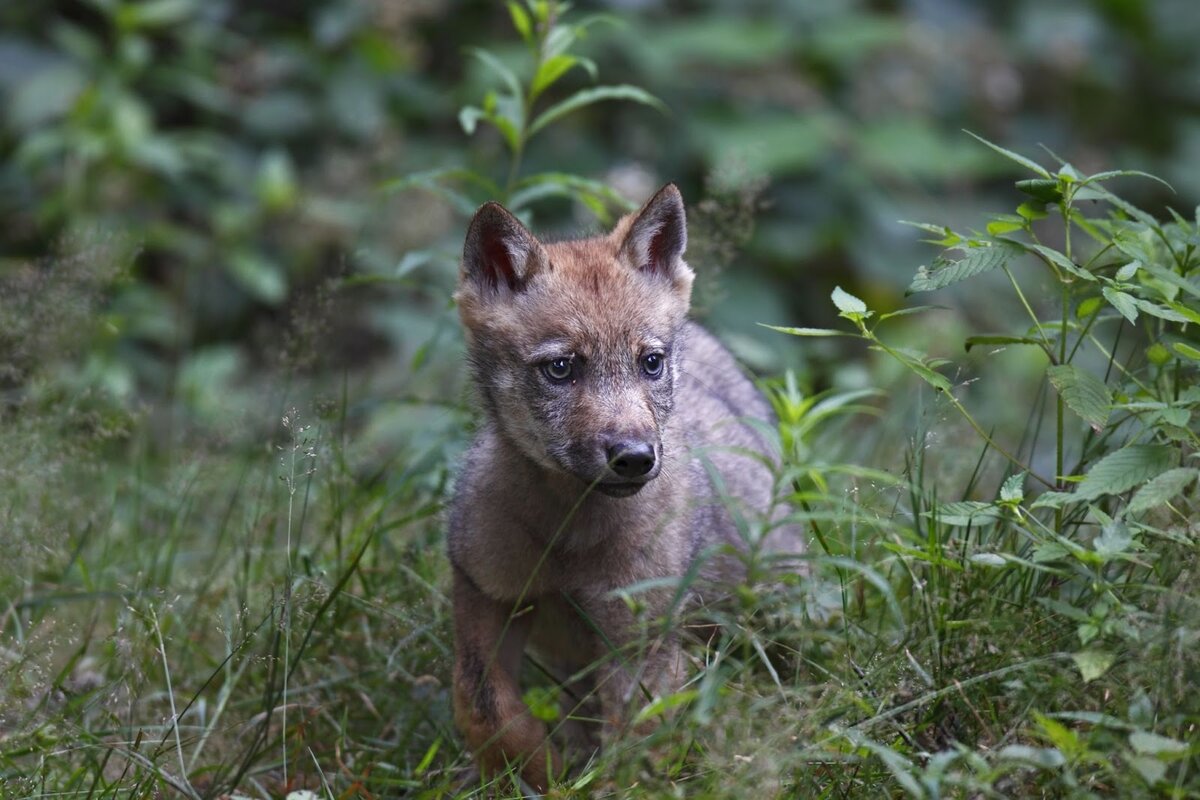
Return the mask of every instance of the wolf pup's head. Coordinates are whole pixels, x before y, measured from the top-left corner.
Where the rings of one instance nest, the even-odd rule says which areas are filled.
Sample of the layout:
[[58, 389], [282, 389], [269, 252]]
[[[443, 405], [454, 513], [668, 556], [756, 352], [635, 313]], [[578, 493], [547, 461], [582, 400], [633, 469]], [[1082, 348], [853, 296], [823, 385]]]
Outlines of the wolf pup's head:
[[683, 201], [675, 185], [666, 185], [638, 212], [624, 217], [608, 236], [543, 244], [500, 204], [487, 203], [476, 212], [467, 233], [456, 298], [465, 330], [475, 380], [487, 410], [502, 435], [529, 458], [546, 469], [570, 474], [613, 497], [631, 496], [659, 474], [663, 461], [662, 431], [672, 409], [683, 327], [689, 305], [693, 274], [682, 258], [687, 242]]

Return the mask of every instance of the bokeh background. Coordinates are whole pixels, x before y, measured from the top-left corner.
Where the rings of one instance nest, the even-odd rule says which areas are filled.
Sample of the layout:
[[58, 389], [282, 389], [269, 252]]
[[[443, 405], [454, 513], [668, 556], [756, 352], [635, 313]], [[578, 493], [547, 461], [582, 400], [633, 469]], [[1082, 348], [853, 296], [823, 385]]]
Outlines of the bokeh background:
[[[358, 427], [409, 428], [419, 412], [396, 398], [461, 398], [461, 347], [450, 298], [466, 215], [459, 205], [420, 185], [392, 191], [388, 183], [429, 168], [465, 166], [501, 180], [509, 164], [499, 136], [485, 127], [468, 137], [456, 114], [497, 82], [465, 49], [484, 45], [520, 72], [529, 58], [502, 3], [437, 0], [276, 0], [244, 4], [215, 0], [5, 2], [0, 10], [0, 275], [5, 285], [4, 386], [18, 391], [37, 367], [59, 366], [53, 380], [128, 408], [148, 401], [171, 429], [224, 426], [283, 373], [294, 391], [344, 377]], [[885, 310], [900, 306], [911, 274], [936, 253], [902, 219], [981, 229], [991, 212], [1014, 208], [1013, 166], [962, 132], [964, 128], [1052, 164], [1040, 144], [1084, 170], [1140, 168], [1167, 177], [1176, 194], [1148, 182], [1118, 187], [1143, 207], [1191, 209], [1200, 197], [1200, 19], [1190, 0], [896, 1], [672, 2], [614, 0], [578, 3], [575, 13], [610, 12], [620, 23], [595, 25], [578, 50], [600, 64], [600, 83], [639, 85], [665, 101], [670, 113], [620, 101], [596, 104], [537, 135], [528, 149], [522, 171], [565, 170], [607, 182], [637, 203], [664, 181], [677, 181], [693, 208], [692, 261], [702, 276], [696, 307], [754, 369], [771, 374], [790, 366], [808, 387], [887, 381], [826, 342], [799, 346], [755, 323], [823, 325], [834, 320], [828, 292], [838, 283]], [[932, 338], [949, 342], [963, 320], [976, 330], [1003, 330], [1019, 313], [982, 292], [938, 297], [953, 308]], [[534, 205], [533, 227], [562, 235], [600, 229], [600, 222], [584, 207], [553, 196]], [[552, 91], [562, 97], [592, 81], [575, 69]]]
[[[532, 65], [504, 3], [417, 0], [0, 0], [0, 792], [85, 791], [104, 775], [103, 798], [165, 791], [164, 770], [190, 776], [199, 797], [244, 790], [270, 797], [335, 776], [340, 797], [364, 786], [380, 797], [454, 780], [469, 764], [449, 714], [450, 635], [441, 516], [474, 417], [452, 295], [467, 218], [489, 191], [445, 171], [464, 168], [504, 184], [511, 165], [502, 137], [485, 124], [468, 135], [458, 114], [502, 83], [469, 48], [484, 47], [523, 77]], [[709, 0], [580, 0], [569, 17], [606, 14], [573, 49], [597, 64], [597, 78], [574, 68], [546, 93], [547, 105], [595, 84], [638, 86], [662, 100], [666, 113], [644, 103], [597, 102], [540, 131], [527, 147], [518, 175], [566, 171], [612, 187], [632, 205], [673, 180], [689, 202], [690, 261], [699, 275], [694, 309], [760, 377], [792, 376], [796, 398], [833, 388], [849, 413], [811, 414], [812, 473], [833, 462], [852, 465], [853, 488], [830, 493], [838, 535], [869, 570], [900, 540], [894, 520], [918, 509], [878, 476], [905, 472], [928, 497], [991, 501], [1008, 472], [950, 406], [899, 364], [850, 339], [786, 337], [759, 324], [846, 328], [829, 299], [839, 285], [880, 313], [927, 302], [944, 309], [887, 320], [886, 342], [953, 359], [954, 397], [1039, 474], [1056, 474], [1044, 356], [1034, 348], [962, 347], [968, 333], [1023, 333], [1029, 322], [1000, 269], [927, 296], [905, 297], [912, 276], [939, 253], [906, 220], [979, 230], [1021, 202], [1018, 167], [965, 133], [965, 129], [1054, 167], [1058, 156], [1085, 172], [1131, 168], [1161, 175], [1173, 188], [1127, 176], [1110, 186], [1161, 219], [1169, 204], [1190, 220], [1200, 196], [1200, 13], [1194, 0]], [[911, 652], [849, 627], [843, 641], [818, 628], [804, 641], [822, 672], [800, 690], [831, 698], [832, 718], [912, 697]], [[1063, 627], [1049, 612], [988, 614], [986, 602], [963, 647], [936, 673], [948, 701], [959, 677], [1060, 651]], [[553, 237], [600, 231], [611, 222], [587, 205], [549, 191], [524, 207], [530, 226]], [[1060, 290], [1034, 263], [1012, 263], [1042, 320], [1055, 317]], [[931, 750], [960, 740], [959, 722], [979, 714], [967, 703], [931, 726]], [[1073, 665], [1029, 690], [1084, 695]], [[911, 571], [914, 631], [928, 621], [919, 570]], [[1127, 336], [1118, 363], [1142, 360], [1144, 342]], [[1134, 700], [1127, 717], [1150, 729], [1150, 700]], [[1107, 713], [1108, 685], [1093, 684], [1087, 708]], [[813, 581], [829, 608], [849, 602], [833, 585]], [[1013, 688], [1013, 720], [1041, 706]], [[967, 600], [1007, 601], [980, 580]], [[1013, 730], [1005, 721], [978, 741], [996, 745]], [[1145, 687], [1175, 686], [1147, 663]], [[1051, 218], [1037, 232], [1051, 246], [1061, 234]], [[744, 719], [780, 727], [758, 705]]]

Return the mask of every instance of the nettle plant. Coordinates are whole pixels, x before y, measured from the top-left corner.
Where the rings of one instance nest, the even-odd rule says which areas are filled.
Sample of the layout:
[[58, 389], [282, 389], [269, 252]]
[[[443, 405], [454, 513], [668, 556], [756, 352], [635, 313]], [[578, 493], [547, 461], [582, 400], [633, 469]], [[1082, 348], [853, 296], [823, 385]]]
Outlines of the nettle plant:
[[[1069, 654], [1085, 684], [1101, 679], [1125, 660], [1160, 659], [1161, 674], [1185, 674], [1196, 667], [1179, 642], [1196, 640], [1196, 599], [1192, 591], [1196, 534], [1200, 386], [1200, 208], [1193, 222], [1172, 211], [1166, 223], [1112, 193], [1107, 182], [1120, 177], [1158, 178], [1136, 171], [1109, 171], [1086, 176], [1062, 160], [1053, 172], [1032, 160], [984, 141], [991, 148], [1034, 174], [1015, 185], [1024, 196], [1015, 213], [994, 216], [982, 232], [957, 232], [945, 226], [917, 223], [943, 251], [931, 266], [918, 269], [908, 293], [930, 293], [989, 272], [1002, 271], [1030, 322], [1025, 330], [969, 336], [964, 346], [1036, 347], [1044, 357], [1046, 379], [1053, 390], [1054, 475], [1040, 474], [1031, 467], [1036, 444], [1013, 451], [994, 439], [989, 422], [970, 410], [944, 368], [950, 363], [889, 343], [880, 332], [888, 318], [931, 310], [928, 305], [880, 314], [838, 287], [832, 302], [856, 331], [779, 327], [782, 332], [805, 336], [855, 336], [903, 365], [931, 386], [1008, 466], [992, 501], [970, 499], [973, 475], [962, 499], [949, 503], [915, 492], [913, 514], [919, 545], [895, 550], [931, 572], [952, 567], [956, 575], [992, 571], [996, 576], [987, 586], [1005, 613], [1033, 607], [1062, 620], [1078, 641]], [[1111, 728], [1119, 744], [1107, 747], [1152, 786], [1163, 780], [1171, 762], [1190, 758], [1187, 681], [1141, 687], [1131, 662], [1126, 672], [1134, 686], [1113, 679], [1125, 717], [1065, 711], [1059, 717]], [[1056, 750], [1040, 766], [1063, 767], [1062, 755], [1088, 749], [1075, 731], [1050, 721], [1033, 732]], [[1028, 293], [1030, 268], [1047, 271], [1057, 292], [1056, 316], [1038, 312], [1045, 299]], [[1048, 245], [1056, 218], [1061, 222], [1060, 248]]]
[[[520, 74], [494, 53], [482, 48], [468, 48], [468, 55], [479, 62], [500, 88], [488, 90], [478, 104], [462, 107], [457, 118], [465, 134], [474, 135], [482, 122], [497, 130], [509, 155], [504, 178], [464, 167], [439, 168], [409, 175], [387, 185], [391, 191], [419, 186], [440, 195], [467, 217], [485, 200], [498, 200], [519, 217], [527, 218], [532, 203], [548, 197], [564, 197], [578, 201], [592, 211], [603, 224], [611, 224], [614, 210], [621, 213], [633, 209], [629, 200], [601, 181], [562, 171], [543, 172], [522, 176], [522, 167], [527, 145], [537, 134], [587, 106], [613, 100], [632, 101], [666, 112], [663, 102], [643, 89], [629, 84], [589, 86], [549, 104], [546, 100], [564, 77], [574, 70], [584, 70], [594, 82], [599, 73], [595, 62], [571, 50], [595, 26], [621, 24], [612, 15], [594, 14], [570, 23], [563, 20], [571, 5], [548, 0], [511, 0], [506, 4], [514, 27], [528, 51], [529, 68]], [[412, 267], [428, 259], [423, 253], [413, 253], [407, 261]]]

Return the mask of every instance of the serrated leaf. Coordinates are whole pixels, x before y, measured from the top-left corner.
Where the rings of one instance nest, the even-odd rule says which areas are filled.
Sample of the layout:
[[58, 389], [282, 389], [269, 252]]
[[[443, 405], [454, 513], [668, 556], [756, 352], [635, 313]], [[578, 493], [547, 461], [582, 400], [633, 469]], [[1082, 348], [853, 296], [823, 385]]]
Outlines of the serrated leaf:
[[1131, 747], [1139, 754], [1157, 756], [1178, 754], [1188, 751], [1188, 745], [1184, 742], [1168, 737], [1146, 731], [1135, 731], [1128, 736]]
[[1104, 675], [1116, 659], [1112, 653], [1096, 650], [1084, 650], [1072, 654], [1072, 659], [1079, 670], [1085, 683], [1088, 683]]
[[1047, 246], [1036, 244], [1025, 244], [1025, 248], [1040, 255], [1046, 260], [1060, 269], [1086, 281], [1096, 281], [1095, 276], [1077, 265], [1064, 254]]
[[1158, 318], [1173, 322], [1188, 323], [1194, 321], [1187, 315], [1179, 312], [1171, 308], [1165, 307], [1143, 299], [1135, 298], [1134, 301], [1138, 309], [1145, 313]]
[[1130, 322], [1136, 322], [1138, 314], [1138, 308], [1133, 297], [1123, 292], [1107, 287], [1103, 287], [1102, 292], [1105, 299]]
[[963, 131], [994, 151], [1002, 155], [1020, 165], [1036, 173], [1045, 179], [1050, 179], [1051, 175], [1047, 170], [1035, 162], [1025, 157], [997, 145], [969, 131]]
[[654, 108], [665, 114], [669, 111], [664, 103], [653, 95], [638, 87], [629, 85], [614, 85], [597, 87], [581, 90], [568, 98], [552, 106], [538, 116], [529, 127], [528, 136], [530, 137], [549, 124], [581, 108], [598, 102], [610, 100], [627, 100], [643, 104]]
[[1024, 471], [1011, 476], [1005, 480], [1000, 490], [1000, 497], [1001, 501], [1006, 502], [1019, 503], [1023, 498], [1023, 492], [1022, 488], [1026, 475]]
[[1188, 467], [1182, 467], [1166, 471], [1148, 482], [1135, 493], [1126, 509], [1126, 513], [1140, 513], [1163, 505], [1169, 502], [1180, 494], [1200, 477], [1200, 470]]
[[962, 259], [950, 260], [940, 256], [933, 263], [932, 269], [922, 266], [914, 277], [906, 291], [907, 294], [925, 291], [933, 291], [1003, 266], [1014, 254], [1014, 249], [1003, 245], [990, 245], [970, 249]]
[[1175, 466], [1176, 449], [1165, 445], [1133, 445], [1111, 453], [1092, 466], [1074, 493], [1076, 500], [1091, 500], [1106, 494], [1119, 494], [1155, 477]]
[[836, 286], [831, 295], [832, 302], [839, 311], [845, 314], [867, 315], [868, 311], [866, 304], [860, 299], [844, 291], [840, 286]]
[[1068, 407], [1088, 423], [1097, 433], [1103, 428], [1111, 412], [1112, 400], [1111, 392], [1105, 384], [1090, 373], [1068, 364], [1051, 366], [1047, 370], [1047, 376]]

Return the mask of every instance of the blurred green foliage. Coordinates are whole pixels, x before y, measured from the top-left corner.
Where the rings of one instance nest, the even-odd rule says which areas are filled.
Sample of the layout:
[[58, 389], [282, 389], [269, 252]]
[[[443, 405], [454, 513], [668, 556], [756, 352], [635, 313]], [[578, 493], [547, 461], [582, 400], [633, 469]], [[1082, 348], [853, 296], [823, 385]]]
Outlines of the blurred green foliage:
[[[89, 379], [125, 396], [196, 397], [196, 387], [219, 391], [285, 359], [280, 345], [295, 318], [312, 319], [312, 297], [325, 296], [326, 330], [309, 340], [306, 368], [401, 368], [383, 382], [403, 387], [409, 366], [440, 362], [431, 353], [452, 353], [457, 334], [446, 310], [467, 204], [520, 190], [539, 228], [589, 228], [617, 195], [636, 202], [665, 180], [679, 181], [701, 224], [690, 256], [706, 277], [701, 305], [747, 359], [759, 367], [802, 366], [809, 382], [835, 381], [836, 350], [789, 354], [753, 328], [753, 322], [830, 321], [823, 299], [838, 282], [883, 307], [894, 307], [921, 252], [900, 218], [977, 219], [1006, 183], [1003, 165], [959, 131], [964, 127], [1023, 150], [1040, 141], [1090, 173], [1121, 164], [1169, 176], [1178, 196], [1154, 186], [1130, 187], [1142, 207], [1191, 206], [1200, 198], [1200, 57], [1193, 46], [1200, 24], [1186, 0], [969, 3], [958, 0], [663, 3], [650, 0], [580, 3], [571, 54], [555, 54], [537, 89], [543, 109], [596, 85], [641, 87], [666, 105], [668, 115], [629, 102], [593, 104], [519, 142], [493, 126], [468, 137], [462, 128], [521, 102], [494, 79], [497, 65], [528, 79], [534, 58], [505, 4], [438, 0], [289, 0], [252, 4], [190, 0], [60, 0], [0, 7], [0, 268], [7, 274], [36, 255], [112, 230], [122, 233], [121, 278], [109, 286], [105, 325], [89, 342]], [[400, 178], [430, 171], [469, 170], [484, 178], [463, 203]], [[518, 159], [521, 176], [573, 172], [589, 192], [562, 192], [536, 182], [515, 186]], [[968, 317], [1016, 316], [1018, 308], [973, 306], [964, 298]], [[757, 225], [736, 262], [728, 248], [745, 240], [747, 211]], [[731, 219], [741, 219], [739, 236], [723, 234]]]

